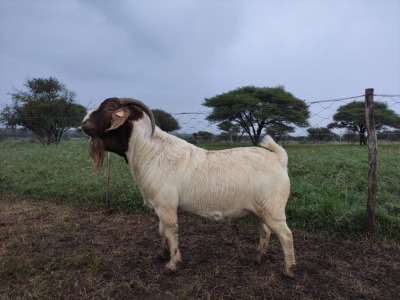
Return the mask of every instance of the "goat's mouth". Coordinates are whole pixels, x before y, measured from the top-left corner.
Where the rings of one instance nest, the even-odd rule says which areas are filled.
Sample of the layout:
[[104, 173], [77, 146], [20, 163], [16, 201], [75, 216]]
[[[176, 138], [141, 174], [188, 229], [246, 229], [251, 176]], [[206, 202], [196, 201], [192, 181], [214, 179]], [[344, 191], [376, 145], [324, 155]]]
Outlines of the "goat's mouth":
[[85, 123], [82, 123], [81, 127], [80, 127], [83, 132], [89, 136], [91, 136], [91, 137], [96, 135], [96, 131], [94, 127], [89, 124], [88, 122], [83, 122]]

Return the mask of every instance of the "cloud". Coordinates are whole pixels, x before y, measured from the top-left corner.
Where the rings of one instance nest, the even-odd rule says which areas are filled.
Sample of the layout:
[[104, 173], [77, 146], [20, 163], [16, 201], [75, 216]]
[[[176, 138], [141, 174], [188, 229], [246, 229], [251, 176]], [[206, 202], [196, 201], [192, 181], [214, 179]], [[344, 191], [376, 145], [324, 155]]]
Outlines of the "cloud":
[[78, 0], [60, 1], [38, 0], [1, 0], [0, 8], [0, 102], [10, 101], [7, 93], [14, 87], [20, 88], [27, 77], [56, 77], [77, 93], [77, 99], [84, 105], [93, 105], [110, 96], [136, 97], [155, 107], [171, 112], [206, 110], [201, 104], [205, 98], [246, 85], [267, 86], [283, 85], [297, 97], [310, 101], [362, 94], [365, 88], [372, 87], [383, 93], [398, 93], [400, 89], [400, 21], [398, 17], [400, 2], [392, 0], [380, 1], [247, 1], [197, 0], [147, 1], [101, 1]]

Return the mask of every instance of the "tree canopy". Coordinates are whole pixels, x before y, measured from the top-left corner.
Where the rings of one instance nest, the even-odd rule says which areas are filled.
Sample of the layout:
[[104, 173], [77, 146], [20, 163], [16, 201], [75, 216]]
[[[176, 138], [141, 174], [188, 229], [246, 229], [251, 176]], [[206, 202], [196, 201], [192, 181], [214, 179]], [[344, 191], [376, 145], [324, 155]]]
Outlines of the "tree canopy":
[[28, 89], [25, 91], [17, 91], [10, 94], [13, 100], [12, 104], [5, 107], [0, 115], [0, 121], [9, 126], [15, 127], [18, 126], [25, 128], [33, 132], [33, 133], [44, 146], [53, 143], [59, 143], [63, 134], [70, 128], [79, 126], [86, 112], [86, 108], [79, 104], [75, 103], [76, 94], [68, 89], [54, 77], [48, 78], [38, 78], [28, 79], [24, 85]]
[[[354, 101], [347, 104], [340, 106], [333, 117], [334, 122], [329, 124], [327, 128], [345, 128], [350, 131], [358, 133], [360, 145], [365, 144], [367, 131], [365, 112], [365, 105], [363, 101]], [[385, 130], [390, 127], [393, 128], [400, 128], [400, 116], [388, 108], [387, 104], [383, 102], [375, 101], [374, 106], [375, 120], [376, 130]]]
[[181, 128], [177, 120], [170, 114], [160, 109], [153, 109], [152, 112], [154, 116], [157, 126], [161, 128], [163, 130], [167, 132], [171, 132], [177, 130]]
[[230, 137], [233, 142], [239, 142], [241, 137], [243, 134], [243, 129], [238, 124], [234, 124], [231, 122], [227, 120], [225, 121], [223, 121], [218, 124], [218, 128], [225, 134]]
[[275, 130], [279, 125], [281, 135], [283, 130], [290, 132], [294, 130], [294, 126], [304, 127], [308, 125], [307, 119], [309, 118], [308, 106], [304, 101], [297, 98], [285, 90], [284, 86], [271, 87], [263, 87], [245, 86], [210, 98], [206, 98], [202, 105], [213, 108], [212, 113], [206, 118], [210, 121], [215, 122], [228, 122], [239, 125], [249, 136], [254, 146], [259, 143], [261, 134], [263, 129], [273, 128]]
[[309, 135], [309, 139], [314, 142], [325, 141], [333, 140], [333, 139], [337, 137], [337, 135], [328, 128], [324, 127], [314, 127], [316, 128], [311, 128], [307, 129], [307, 131]]

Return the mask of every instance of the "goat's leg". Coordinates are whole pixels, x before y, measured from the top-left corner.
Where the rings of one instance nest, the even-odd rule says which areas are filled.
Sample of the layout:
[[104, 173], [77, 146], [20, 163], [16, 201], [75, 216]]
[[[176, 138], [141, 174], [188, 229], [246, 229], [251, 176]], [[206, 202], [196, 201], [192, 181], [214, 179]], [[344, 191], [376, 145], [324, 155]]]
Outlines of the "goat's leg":
[[[178, 223], [177, 214], [176, 210], [168, 208], [160, 208], [155, 210], [160, 219], [160, 222], [162, 222], [164, 231], [164, 235], [169, 245], [170, 257], [170, 261], [166, 264], [166, 268], [172, 271], [176, 271], [177, 267], [177, 263], [181, 260], [181, 256], [178, 245]], [[163, 239], [163, 244], [165, 241]]]
[[285, 217], [278, 219], [270, 218], [272, 217], [266, 217], [265, 221], [267, 225], [278, 237], [280, 241], [283, 250], [284, 258], [284, 265], [283, 274], [289, 277], [293, 278], [294, 274], [293, 270], [296, 266], [294, 250], [293, 241], [293, 236], [291, 231], [287, 225]]
[[165, 235], [165, 228], [163, 223], [161, 219], [160, 218], [159, 225], [159, 232], [162, 238], [162, 243], [161, 256], [163, 259], [168, 257], [169, 251], [168, 241]]
[[268, 246], [270, 238], [271, 232], [271, 231], [265, 223], [259, 219], [258, 220], [259, 225], [260, 239], [259, 244], [257, 248], [256, 262], [259, 263], [261, 263], [262, 254], [263, 256], [267, 251]]

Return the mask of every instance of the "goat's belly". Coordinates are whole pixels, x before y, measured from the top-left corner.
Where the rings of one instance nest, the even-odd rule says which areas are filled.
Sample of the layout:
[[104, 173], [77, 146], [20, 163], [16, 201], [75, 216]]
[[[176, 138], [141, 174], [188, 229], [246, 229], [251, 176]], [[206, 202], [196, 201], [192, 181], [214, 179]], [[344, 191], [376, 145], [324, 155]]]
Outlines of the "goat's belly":
[[261, 199], [265, 193], [265, 188], [256, 179], [251, 181], [248, 179], [242, 181], [239, 185], [227, 176], [219, 180], [203, 179], [197, 179], [192, 182], [188, 182], [179, 192], [179, 209], [189, 212], [215, 220], [233, 219], [241, 217], [246, 215], [253, 210], [253, 204]]
[[[234, 204], [227, 207], [225, 207], [222, 205], [215, 205], [215, 203], [205, 203], [198, 202], [196, 203], [186, 203], [186, 205], [182, 203], [179, 207], [181, 210], [192, 213], [210, 219], [218, 221], [233, 219], [239, 218], [247, 215], [251, 212], [249, 209], [243, 208], [243, 206], [235, 208]], [[197, 205], [201, 203], [202, 205]]]
[[197, 212], [195, 213], [203, 217], [217, 221], [227, 220], [239, 218], [245, 216], [249, 214], [248, 210], [242, 209], [244, 210], [237, 211], [233, 211], [225, 212], [217, 211], [201, 212]]

